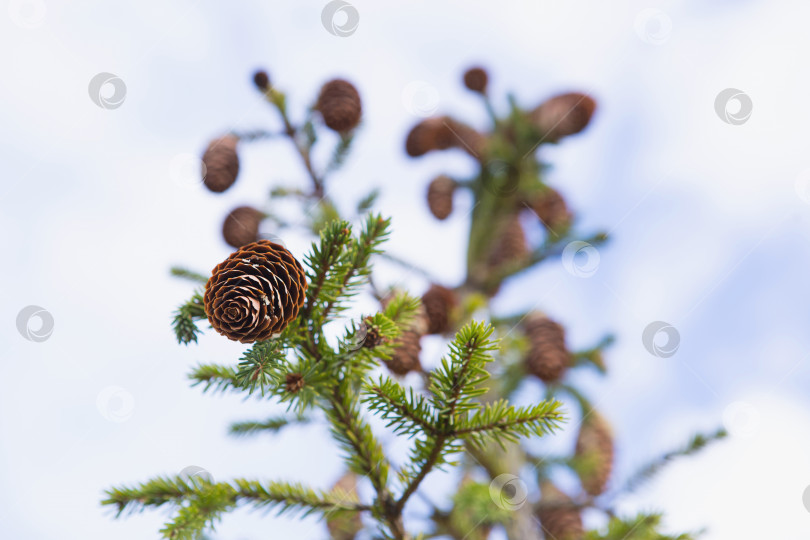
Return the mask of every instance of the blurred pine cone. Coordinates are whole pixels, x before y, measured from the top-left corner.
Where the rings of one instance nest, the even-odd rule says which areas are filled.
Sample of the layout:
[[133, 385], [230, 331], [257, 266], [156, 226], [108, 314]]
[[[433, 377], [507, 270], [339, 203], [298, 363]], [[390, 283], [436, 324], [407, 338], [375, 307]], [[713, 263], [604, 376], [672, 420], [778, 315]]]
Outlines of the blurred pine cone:
[[259, 70], [254, 73], [253, 80], [254, 83], [257, 88], [262, 91], [266, 91], [270, 87], [270, 83], [269, 76], [267, 72], [263, 70]]
[[556, 190], [549, 188], [538, 194], [529, 202], [532, 209], [546, 228], [555, 233], [565, 231], [570, 225], [572, 221], [572, 215], [568, 208], [565, 200]]
[[571, 356], [566, 346], [565, 339], [565, 329], [560, 325], [539, 312], [533, 312], [528, 315], [524, 321], [524, 329], [530, 345], [528, 353], [525, 360], [527, 371], [546, 382], [555, 382], [562, 378], [571, 362]]
[[541, 507], [537, 512], [537, 516], [540, 521], [542, 528], [547, 540], [582, 540], [585, 534], [582, 520], [579, 509], [569, 505], [573, 504], [572, 499], [547, 480], [540, 485], [542, 497], [540, 503]]
[[[332, 540], [353, 540], [359, 531], [362, 530], [362, 520], [359, 512], [348, 513], [346, 512], [338, 513], [326, 513], [326, 524]], [[350, 472], [345, 472], [333, 486], [331, 490], [337, 490], [351, 495], [353, 499], [357, 499], [357, 478], [355, 474]]]
[[543, 136], [544, 141], [555, 142], [564, 137], [581, 132], [589, 123], [596, 108], [596, 103], [591, 97], [581, 93], [566, 93], [552, 97], [533, 110], [529, 114], [529, 120]]
[[[420, 305], [408, 329], [404, 331], [393, 343], [396, 347], [390, 360], [383, 360], [390, 372], [400, 376], [403, 376], [412, 371], [422, 371], [420, 360], [421, 346], [420, 342], [421, 338], [427, 331], [427, 317], [424, 305]], [[384, 309], [392, 299], [396, 297], [397, 290], [392, 290], [380, 301]]]
[[205, 311], [209, 321], [216, 331], [232, 340], [247, 343], [268, 339], [281, 332], [297, 315], [304, 302], [307, 285], [305, 272], [301, 265], [285, 247], [264, 239], [249, 244], [239, 249], [214, 268], [205, 288], [204, 299]]
[[285, 391], [291, 393], [296, 393], [300, 391], [305, 385], [305, 381], [303, 375], [300, 373], [287, 373], [285, 379]]
[[437, 219], [442, 220], [446, 219], [452, 212], [453, 208], [453, 197], [456, 186], [456, 182], [451, 178], [445, 175], [440, 175], [432, 180], [428, 187], [427, 198], [428, 206], [431, 212]]
[[451, 319], [451, 313], [459, 301], [456, 294], [453, 290], [437, 284], [432, 284], [428, 290], [422, 295], [422, 302], [427, 318], [427, 334], [443, 334], [449, 330]]
[[445, 150], [451, 148], [459, 148], [478, 159], [484, 152], [486, 144], [486, 137], [470, 127], [448, 116], [426, 118], [413, 127], [406, 138], [406, 153], [412, 157], [418, 157], [435, 150]]
[[320, 112], [325, 124], [332, 130], [343, 133], [355, 128], [359, 124], [362, 113], [362, 106], [360, 96], [354, 85], [344, 79], [335, 79], [326, 83], [322, 88], [315, 108]]
[[228, 244], [235, 248], [239, 248], [254, 241], [258, 240], [259, 226], [264, 217], [263, 213], [256, 209], [248, 206], [239, 206], [231, 211], [225, 219], [223, 223], [222, 233], [225, 240]]
[[510, 264], [515, 264], [525, 260], [529, 253], [529, 250], [524, 231], [517, 214], [510, 216], [502, 231], [499, 239], [489, 257], [488, 264], [491, 269], [496, 269], [502, 266]]
[[488, 73], [482, 67], [474, 67], [469, 69], [465, 72], [463, 77], [464, 85], [470, 90], [485, 95], [488, 82]]
[[403, 376], [412, 371], [421, 371], [420, 355], [421, 349], [420, 341], [422, 336], [420, 332], [414, 329], [410, 329], [403, 332], [397, 339], [395, 343], [397, 347], [394, 352], [391, 359], [385, 361], [387, 368], [396, 375]]
[[583, 419], [576, 444], [575, 456], [581, 465], [577, 468], [584, 491], [593, 496], [598, 496], [605, 491], [612, 472], [614, 453], [614, 447], [612, 431], [607, 421], [597, 411], [592, 411]]
[[203, 182], [210, 191], [217, 193], [223, 192], [233, 185], [239, 172], [239, 158], [237, 152], [238, 137], [231, 135], [226, 135], [210, 142], [202, 157], [203, 169]]

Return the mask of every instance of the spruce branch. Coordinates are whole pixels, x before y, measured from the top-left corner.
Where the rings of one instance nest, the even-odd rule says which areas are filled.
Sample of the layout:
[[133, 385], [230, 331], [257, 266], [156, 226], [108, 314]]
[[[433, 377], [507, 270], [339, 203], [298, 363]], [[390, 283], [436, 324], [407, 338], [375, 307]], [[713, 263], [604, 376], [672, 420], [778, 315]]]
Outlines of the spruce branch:
[[622, 493], [631, 493], [647, 482], [651, 480], [667, 465], [678, 458], [690, 456], [698, 453], [713, 443], [724, 439], [728, 434], [726, 430], [721, 428], [712, 433], [706, 434], [695, 434], [687, 444], [683, 447], [666, 453], [639, 469], [625, 482], [624, 487], [619, 491]]
[[235, 378], [236, 385], [251, 394], [258, 389], [261, 395], [265, 395], [265, 387], [270, 386], [278, 387], [282, 382], [283, 371], [281, 367], [285, 360], [285, 352], [282, 346], [282, 339], [257, 342], [245, 352], [239, 362]]
[[576, 366], [584, 365], [593, 367], [602, 374], [607, 374], [607, 369], [603, 357], [603, 350], [613, 344], [616, 338], [612, 335], [607, 335], [596, 345], [588, 349], [576, 352], [572, 356], [573, 365]]
[[195, 382], [191, 386], [204, 385], [203, 391], [205, 392], [213, 388], [214, 392], [234, 391], [239, 389], [240, 387], [237, 381], [237, 371], [231, 367], [214, 364], [198, 364], [187, 377]]
[[184, 267], [175, 266], [170, 269], [171, 275], [177, 277], [184, 279], [203, 285], [207, 283], [208, 279], [205, 275], [191, 270]]
[[194, 494], [192, 498], [186, 499], [185, 504], [180, 507], [172, 520], [165, 525], [160, 531], [165, 539], [174, 540], [197, 540], [201, 538], [204, 530], [208, 528], [213, 529], [215, 522], [219, 520], [223, 513], [231, 509], [235, 504], [233, 500], [233, 488], [227, 484], [219, 484], [205, 483]]
[[662, 517], [659, 513], [641, 513], [631, 518], [625, 518], [613, 517], [604, 531], [590, 531], [586, 533], [585, 540], [696, 540], [697, 535], [685, 533], [676, 536], [660, 533]]
[[325, 168], [324, 175], [326, 175], [342, 167], [346, 160], [350, 152], [352, 144], [354, 140], [354, 131], [340, 135], [340, 139], [334, 149], [330, 160]]
[[486, 393], [486, 389], [478, 386], [490, 377], [484, 366], [493, 359], [487, 354], [496, 348], [496, 344], [489, 339], [494, 329], [486, 323], [472, 322], [460, 329], [453, 342], [449, 344], [449, 354], [443, 358], [440, 366], [430, 374], [430, 384], [431, 402], [440, 412], [447, 427], [451, 428], [455, 423], [457, 414], [468, 412], [477, 406], [473, 399]]
[[369, 260], [372, 255], [380, 252], [378, 248], [387, 238], [389, 234], [390, 219], [383, 219], [380, 215], [369, 214], [362, 230], [357, 240], [350, 245], [349, 264], [344, 272], [336, 294], [329, 299], [324, 307], [322, 316], [325, 322], [333, 310], [341, 308], [341, 302], [355, 296], [359, 287], [363, 282], [363, 278], [369, 274]]
[[437, 414], [436, 429], [429, 432], [424, 432], [424, 439], [417, 439], [412, 450], [408, 466], [400, 473], [400, 478], [406, 486], [396, 503], [397, 510], [401, 512], [408, 500], [418, 488], [421, 482], [434, 467], [439, 467], [448, 462], [449, 456], [462, 450], [464, 446], [454, 443], [452, 438], [458, 414], [466, 414], [476, 406], [472, 399], [487, 391], [477, 386], [489, 377], [483, 366], [492, 359], [486, 354], [496, 347], [489, 339], [493, 332], [493, 328], [483, 323], [470, 322], [457, 333], [453, 342], [449, 346], [450, 351], [442, 360], [441, 366], [430, 374], [430, 397], [428, 401]]
[[202, 293], [196, 290], [192, 297], [175, 311], [173, 322], [173, 328], [179, 343], [187, 345], [191, 342], [197, 342], [197, 335], [202, 331], [196, 326], [196, 321], [206, 319]]
[[195, 485], [192, 481], [178, 477], [160, 476], [136, 486], [124, 486], [109, 489], [105, 491], [107, 498], [102, 500], [102, 505], [114, 505], [117, 511], [116, 516], [120, 516], [125, 510], [131, 513], [141, 511], [148, 506], [160, 507], [164, 504], [178, 501], [194, 492]]
[[326, 412], [331, 425], [332, 435], [341, 447], [350, 470], [360, 475], [369, 477], [379, 497], [387, 492], [387, 484], [389, 468], [388, 461], [384, 454], [382, 447], [373, 434], [369, 425], [361, 419], [356, 393], [352, 392], [348, 382], [344, 381], [335, 385], [332, 394], [329, 398], [329, 408]]
[[[552, 239], [545, 242], [524, 259], [505, 265], [487, 277], [482, 286], [484, 290], [495, 288], [507, 279], [533, 267], [548, 259], [561, 256], [565, 248], [570, 242], [580, 239], [570, 235], [569, 236]], [[595, 247], [604, 244], [608, 239], [607, 233], [603, 232], [598, 232], [584, 239], [583, 241]]]
[[415, 394], [413, 388], [407, 390], [398, 383], [387, 377], [380, 377], [379, 381], [373, 384], [367, 384], [364, 389], [365, 396], [362, 402], [368, 406], [370, 411], [389, 423], [385, 427], [393, 427], [395, 433], [412, 437], [420, 433], [435, 435], [437, 428], [436, 412], [425, 397]]
[[264, 483], [252, 480], [238, 479], [233, 482], [236, 489], [235, 494], [237, 500], [259, 508], [265, 507], [278, 509], [280, 514], [292, 511], [299, 511], [305, 516], [317, 512], [329, 513], [352, 512], [370, 510], [369, 506], [359, 503], [356, 494], [340, 490], [334, 490], [327, 492], [314, 490], [299, 483], [272, 482]]
[[357, 203], [356, 210], [357, 214], [363, 214], [369, 211], [373, 206], [378, 198], [380, 193], [379, 189], [376, 188], [371, 191]]
[[517, 408], [509, 405], [505, 400], [500, 400], [488, 404], [476, 411], [473, 415], [458, 422], [453, 432], [454, 436], [468, 438], [475, 444], [483, 448], [485, 443], [494, 440], [503, 448], [505, 442], [517, 442], [520, 437], [528, 437], [532, 435], [540, 437], [547, 435], [554, 429], [559, 427], [565, 418], [560, 411], [562, 404], [555, 401], [546, 401], [533, 406]]
[[[321, 231], [319, 243], [313, 243], [311, 250], [305, 258], [305, 264], [307, 268], [307, 274], [310, 285], [307, 291], [306, 303], [299, 316], [308, 319], [312, 318], [316, 308], [316, 303], [334, 298], [339, 287], [342, 276], [347, 272], [349, 267], [345, 255], [346, 247], [351, 241], [351, 232], [350, 225], [344, 221], [333, 221]], [[337, 280], [335, 276], [341, 276]]]
[[286, 108], [286, 97], [273, 87], [269, 87], [264, 93], [265, 97], [278, 111], [284, 127], [284, 133], [293, 145], [299, 157], [313, 184], [313, 197], [323, 199], [325, 194], [324, 181], [316, 172], [312, 162], [311, 150], [316, 140], [314, 129], [310, 116], [301, 128], [304, 133], [305, 141], [299, 141], [299, 131], [291, 121]]
[[310, 420], [306, 417], [300, 416], [294, 417], [280, 416], [272, 417], [264, 421], [251, 421], [237, 422], [230, 425], [229, 434], [236, 436], [247, 436], [262, 433], [275, 433], [292, 424], [307, 424]]
[[298, 483], [275, 482], [263, 483], [251, 480], [237, 479], [232, 482], [211, 482], [202, 478], [158, 477], [136, 486], [124, 486], [107, 490], [102, 504], [114, 506], [119, 516], [125, 511], [136, 512], [148, 507], [159, 507], [169, 503], [177, 506], [176, 516], [161, 531], [166, 539], [198, 539], [205, 528], [211, 528], [222, 513], [242, 503], [258, 508], [276, 508], [281, 513], [300, 510], [305, 516], [314, 512], [329, 513], [358, 512], [371, 508], [358, 502], [356, 494], [337, 489], [327, 492], [313, 490]]

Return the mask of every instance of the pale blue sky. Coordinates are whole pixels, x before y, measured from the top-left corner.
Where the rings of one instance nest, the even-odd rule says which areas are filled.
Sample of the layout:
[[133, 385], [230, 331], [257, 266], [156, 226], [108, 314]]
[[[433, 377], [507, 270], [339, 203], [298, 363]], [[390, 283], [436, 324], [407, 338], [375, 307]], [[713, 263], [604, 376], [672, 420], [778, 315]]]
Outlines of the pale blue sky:
[[[321, 25], [322, 2], [45, 2], [39, 10], [11, 1], [0, 14], [0, 159], [0, 253], [0, 343], [4, 344], [0, 397], [0, 527], [3, 538], [52, 539], [155, 538], [166, 513], [152, 512], [115, 522], [97, 505], [103, 488], [199, 465], [218, 478], [242, 476], [295, 479], [326, 488], [340, 473], [340, 462], [321, 426], [290, 429], [283, 437], [236, 440], [224, 436], [230, 421], [266, 416], [266, 405], [233, 397], [211, 397], [189, 388], [184, 376], [194, 362], [234, 360], [243, 348], [211, 334], [192, 347], [177, 347], [169, 327], [171, 312], [192, 288], [167, 276], [169, 266], [180, 262], [206, 271], [230, 252], [219, 236], [221, 218], [233, 206], [263, 197], [270, 185], [302, 179], [297, 161], [284, 142], [256, 144], [242, 151], [242, 177], [230, 192], [218, 197], [173, 172], [227, 128], [274, 127], [277, 120], [249, 83], [254, 68], [265, 66], [278, 86], [289, 92], [292, 110], [301, 112], [325, 80], [338, 74], [356, 82], [364, 100], [365, 121], [348, 166], [332, 179], [331, 192], [346, 208], [375, 184], [384, 188], [380, 209], [395, 218], [390, 250], [436, 270], [450, 284], [462, 274], [465, 202], [447, 223], [432, 221], [423, 203], [425, 184], [436, 173], [467, 174], [473, 166], [460, 154], [408, 160], [402, 151], [406, 130], [419, 119], [403, 101], [403, 91], [417, 81], [435, 89], [438, 109], [483, 127], [487, 117], [459, 81], [464, 68], [476, 62], [488, 66], [498, 107], [509, 90], [528, 107], [561, 90], [588, 90], [601, 105], [588, 132], [542, 154], [555, 166], [548, 178], [582, 214], [581, 227], [613, 232], [594, 277], [575, 278], [554, 262], [513, 282], [498, 303], [504, 312], [538, 306], [566, 324], [573, 346], [588, 346], [608, 331], [620, 338], [608, 356], [611, 378], [583, 381], [619, 435], [618, 475], [659, 451], [678, 445], [696, 429], [710, 430], [725, 420], [737, 435], [698, 459], [677, 466], [625, 506], [668, 508], [670, 525], [679, 530], [709, 526], [708, 538], [807, 538], [810, 520], [800, 496], [810, 482], [807, 329], [810, 199], [803, 180], [809, 173], [806, 91], [810, 77], [801, 55], [810, 45], [806, 28], [810, 7], [788, 1], [702, 2], [650, 1], [612, 2], [353, 2], [361, 18], [352, 36], [334, 37]], [[218, 538], [325, 537], [320, 524], [239, 512], [223, 520]], [[34, 303], [54, 314], [54, 334], [42, 344], [25, 341], [14, 326], [18, 311]], [[679, 329], [682, 345], [672, 359], [655, 358], [640, 343], [643, 328], [660, 319]], [[99, 72], [115, 73], [125, 81], [128, 93], [122, 107], [106, 111], [89, 100], [88, 83]], [[752, 98], [753, 114], [743, 125], [728, 125], [715, 114], [714, 99], [725, 88], [739, 88]], [[122, 418], [104, 399], [112, 394], [132, 399]], [[435, 499], [448, 487], [439, 475], [428, 483]], [[293, 236], [287, 242], [301, 255], [306, 242]], [[385, 266], [390, 281], [400, 276]], [[411, 280], [416, 293], [426, 284]]]

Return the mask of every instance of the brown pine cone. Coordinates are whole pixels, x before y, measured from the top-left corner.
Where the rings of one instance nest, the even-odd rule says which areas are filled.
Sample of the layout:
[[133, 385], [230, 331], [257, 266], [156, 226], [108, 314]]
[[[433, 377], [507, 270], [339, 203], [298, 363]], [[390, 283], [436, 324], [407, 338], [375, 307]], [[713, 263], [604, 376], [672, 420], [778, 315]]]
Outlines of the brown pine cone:
[[[420, 305], [411, 324], [409, 329], [405, 330], [393, 343], [396, 347], [390, 360], [383, 360], [387, 368], [396, 375], [403, 376], [412, 371], [422, 371], [420, 360], [421, 346], [420, 342], [421, 338], [427, 331], [427, 317], [424, 306]], [[392, 290], [380, 301], [384, 309], [396, 295], [397, 290]]]
[[422, 302], [427, 318], [427, 334], [444, 334], [449, 330], [451, 313], [457, 304], [458, 300], [456, 293], [452, 290], [437, 284], [432, 284], [428, 290], [422, 295]]
[[269, 76], [267, 72], [263, 70], [259, 70], [254, 73], [253, 80], [254, 83], [257, 88], [262, 91], [266, 91], [270, 87], [270, 83]]
[[472, 91], [485, 95], [488, 81], [488, 74], [482, 67], [473, 67], [466, 71], [463, 78], [465, 87]]
[[537, 516], [540, 521], [542, 528], [547, 540], [582, 540], [584, 536], [584, 528], [579, 509], [571, 506], [573, 502], [568, 496], [547, 480], [540, 485], [542, 497], [540, 503], [540, 508], [537, 512]]
[[205, 288], [204, 299], [205, 311], [209, 321], [216, 331], [232, 340], [247, 343], [269, 339], [278, 334], [295, 318], [304, 302], [307, 285], [304, 269], [288, 250], [280, 245], [264, 239], [249, 244], [239, 249], [214, 268]]
[[342, 79], [335, 79], [326, 83], [322, 88], [315, 108], [320, 112], [325, 124], [332, 130], [343, 133], [355, 128], [359, 124], [362, 113], [361, 99], [357, 90], [350, 82]]
[[222, 232], [225, 241], [234, 248], [239, 248], [258, 239], [259, 230], [259, 226], [264, 217], [263, 213], [256, 209], [248, 206], [241, 206], [232, 210], [224, 220]]
[[544, 141], [555, 142], [564, 137], [581, 132], [589, 123], [596, 108], [596, 102], [589, 96], [579, 93], [565, 93], [551, 98], [546, 101], [529, 113], [530, 122], [536, 127], [543, 137]]
[[203, 182], [210, 191], [217, 193], [223, 192], [233, 185], [239, 172], [239, 159], [237, 151], [238, 137], [231, 135], [226, 135], [210, 142], [202, 157], [203, 169]]
[[428, 187], [427, 198], [428, 206], [431, 212], [437, 219], [442, 220], [446, 219], [452, 212], [453, 208], [453, 197], [456, 186], [456, 182], [451, 178], [445, 175], [440, 175], [432, 180]]
[[563, 231], [570, 226], [572, 219], [572, 215], [568, 208], [565, 200], [556, 190], [549, 188], [534, 197], [530, 203], [532, 209], [547, 229], [554, 232]]
[[406, 153], [412, 157], [418, 157], [435, 150], [445, 150], [451, 148], [459, 148], [476, 158], [481, 158], [486, 146], [486, 137], [470, 127], [448, 116], [426, 118], [413, 127], [406, 138]]
[[565, 339], [565, 330], [561, 325], [540, 313], [534, 312], [527, 316], [524, 322], [524, 328], [530, 347], [525, 360], [527, 371], [546, 382], [555, 382], [562, 378], [571, 363], [571, 356], [566, 346]]
[[[326, 524], [332, 540], [353, 540], [359, 531], [362, 530], [362, 520], [359, 512], [351, 513], [326, 513]], [[357, 476], [351, 472], [347, 472], [333, 485], [332, 490], [338, 490], [350, 494], [355, 501], [357, 497]]]
[[421, 346], [420, 342], [422, 334], [414, 329], [404, 331], [396, 341], [397, 347], [394, 352], [391, 359], [385, 361], [387, 368], [396, 375], [403, 376], [412, 371], [421, 371], [421, 365], [419, 356], [421, 351]]
[[597, 496], [605, 492], [612, 471], [614, 455], [614, 448], [612, 431], [607, 421], [596, 411], [591, 411], [584, 419], [581, 425], [576, 445], [575, 456], [581, 465], [578, 470], [583, 489], [592, 496]]
[[299, 373], [287, 373], [285, 380], [285, 388], [286, 392], [292, 393], [296, 393], [300, 391], [305, 385], [305, 381], [303, 375]]
[[499, 240], [495, 245], [493, 250], [490, 254], [488, 262], [491, 269], [496, 269], [504, 265], [517, 263], [525, 259], [529, 255], [529, 250], [524, 231], [517, 215], [513, 215], [509, 219], [502, 231]]

